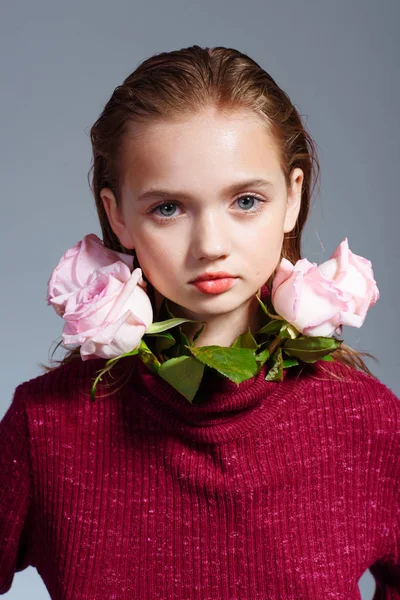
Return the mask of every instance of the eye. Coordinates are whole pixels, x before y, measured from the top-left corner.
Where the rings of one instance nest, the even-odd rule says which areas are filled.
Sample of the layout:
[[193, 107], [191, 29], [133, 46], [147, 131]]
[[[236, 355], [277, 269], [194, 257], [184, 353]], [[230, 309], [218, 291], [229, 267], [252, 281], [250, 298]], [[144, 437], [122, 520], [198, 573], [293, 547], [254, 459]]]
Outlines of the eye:
[[[160, 204], [149, 211], [159, 217], [167, 218], [176, 216], [175, 214], [175, 210], [177, 206], [177, 204], [172, 202], [165, 202], [161, 204]], [[156, 211], [161, 211], [159, 212]]]
[[[242, 209], [246, 212], [257, 212], [261, 209], [260, 204], [266, 202], [265, 200], [254, 194], [246, 194], [236, 199], [236, 201]], [[255, 205], [255, 210], [252, 209]]]
[[[244, 194], [235, 200], [241, 209], [240, 213], [249, 213], [254, 214], [260, 212], [262, 208], [262, 205], [268, 201], [251, 192], [247, 194]], [[176, 211], [179, 206], [178, 202], [166, 201], [152, 208], [149, 212], [154, 215], [160, 221], [171, 221], [177, 218], [180, 213]]]

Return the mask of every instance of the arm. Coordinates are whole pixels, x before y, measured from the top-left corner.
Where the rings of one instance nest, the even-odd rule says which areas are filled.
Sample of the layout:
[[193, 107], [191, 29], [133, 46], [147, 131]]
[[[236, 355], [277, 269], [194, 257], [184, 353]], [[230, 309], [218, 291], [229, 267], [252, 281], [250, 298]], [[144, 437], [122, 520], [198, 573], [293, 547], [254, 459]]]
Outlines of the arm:
[[397, 562], [386, 562], [378, 561], [368, 568], [373, 576], [374, 576], [376, 584], [376, 589], [372, 600], [400, 600], [400, 562], [398, 559]]
[[10, 589], [15, 572], [23, 570], [31, 564], [29, 558], [29, 535], [28, 516], [31, 503], [31, 474], [29, 450], [29, 438], [26, 413], [23, 398], [23, 389], [20, 385], [16, 390], [12, 401], [6, 413], [0, 423], [0, 594], [4, 594]]
[[400, 600], [400, 542], [399, 519], [393, 530], [394, 543], [392, 552], [384, 558], [378, 559], [369, 569], [375, 580], [376, 584], [375, 593], [372, 600]]
[[384, 461], [386, 473], [390, 473], [390, 479], [382, 479], [382, 481], [391, 481], [393, 485], [389, 486], [392, 488], [394, 496], [393, 511], [393, 526], [390, 533], [390, 544], [384, 555], [368, 568], [375, 579], [376, 585], [376, 589], [372, 600], [400, 600], [400, 448], [399, 444], [400, 436], [400, 399], [395, 396], [390, 390], [388, 396], [389, 403], [383, 405], [389, 409], [386, 413], [384, 422], [389, 424], [386, 428], [387, 441], [385, 445], [388, 450]]

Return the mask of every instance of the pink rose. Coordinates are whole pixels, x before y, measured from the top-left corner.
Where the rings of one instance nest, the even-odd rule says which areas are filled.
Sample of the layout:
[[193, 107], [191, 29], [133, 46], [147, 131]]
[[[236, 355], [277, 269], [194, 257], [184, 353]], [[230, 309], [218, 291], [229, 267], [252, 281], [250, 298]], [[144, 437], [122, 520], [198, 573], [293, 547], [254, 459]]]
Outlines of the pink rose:
[[47, 303], [52, 305], [65, 322], [62, 335], [63, 341], [67, 346], [79, 346], [82, 360], [98, 357], [109, 359], [130, 351], [137, 347], [146, 330], [152, 322], [153, 314], [150, 299], [143, 288], [146, 284], [143, 279], [141, 269], [137, 268], [131, 273], [134, 257], [106, 249], [97, 236], [90, 234], [63, 255], [48, 282]]
[[283, 258], [274, 279], [271, 294], [271, 301], [277, 313], [290, 323], [301, 333], [308, 336], [316, 336], [329, 337], [336, 333], [340, 336], [343, 324], [359, 328], [363, 323], [368, 310], [379, 298], [379, 291], [376, 284], [370, 261], [349, 251], [347, 238], [345, 238], [334, 252], [329, 260], [318, 266], [305, 259], [298, 260], [294, 266], [289, 260]]
[[[116, 261], [121, 261], [130, 268], [125, 270], [126, 274], [133, 268], [133, 256], [108, 249], [104, 246], [101, 240], [94, 234], [88, 234], [74, 246], [66, 251], [55, 268], [48, 282], [47, 304], [52, 306], [60, 316], [63, 316], [67, 300], [70, 295], [80, 290], [87, 285], [89, 278], [96, 269], [116, 264]], [[116, 268], [123, 269], [122, 264]]]

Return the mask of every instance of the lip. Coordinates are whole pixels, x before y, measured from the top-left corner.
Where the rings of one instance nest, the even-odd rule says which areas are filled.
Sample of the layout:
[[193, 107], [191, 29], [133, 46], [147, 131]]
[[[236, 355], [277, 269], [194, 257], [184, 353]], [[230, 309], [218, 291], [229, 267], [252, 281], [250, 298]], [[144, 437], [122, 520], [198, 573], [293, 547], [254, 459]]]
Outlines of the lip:
[[219, 277], [211, 279], [195, 281], [192, 285], [197, 288], [198, 291], [204, 294], [211, 295], [222, 294], [233, 287], [238, 278], [229, 277], [223, 278]]
[[229, 273], [221, 271], [216, 272], [204, 273], [203, 273], [189, 283], [193, 283], [201, 281], [206, 281], [218, 279], [234, 279], [237, 277]]

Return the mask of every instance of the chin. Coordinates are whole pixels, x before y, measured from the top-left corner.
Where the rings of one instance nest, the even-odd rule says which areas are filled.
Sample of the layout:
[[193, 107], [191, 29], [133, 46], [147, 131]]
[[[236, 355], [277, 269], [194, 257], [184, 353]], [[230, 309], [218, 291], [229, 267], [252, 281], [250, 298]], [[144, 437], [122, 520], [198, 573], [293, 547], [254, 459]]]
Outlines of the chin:
[[200, 313], [211, 316], [221, 314], [232, 312], [250, 300], [252, 296], [256, 294], [258, 289], [253, 293], [246, 294], [240, 293], [240, 294], [232, 290], [219, 294], [211, 295], [204, 295], [204, 297], [188, 300], [183, 298], [174, 302], [185, 309], [193, 313]]

